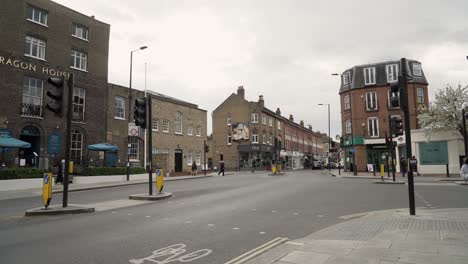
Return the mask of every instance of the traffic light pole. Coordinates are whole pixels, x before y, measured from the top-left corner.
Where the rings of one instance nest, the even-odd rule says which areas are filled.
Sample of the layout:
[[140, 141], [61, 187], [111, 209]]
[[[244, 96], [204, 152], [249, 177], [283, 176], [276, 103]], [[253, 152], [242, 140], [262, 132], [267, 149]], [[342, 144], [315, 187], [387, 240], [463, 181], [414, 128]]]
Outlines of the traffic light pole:
[[146, 101], [147, 103], [147, 110], [148, 120], [147, 124], [148, 124], [146, 129], [150, 129], [150, 133], [147, 133], [148, 137], [148, 145], [147, 150], [148, 148], [149, 166], [149, 195], [152, 195], [153, 191], [152, 184], [152, 137], [152, 96], [150, 95], [148, 96]]
[[[408, 106], [408, 97], [407, 78], [406, 80], [407, 74], [407, 68], [406, 59], [402, 58], [400, 63], [401, 69], [401, 73], [403, 80], [402, 88], [400, 92], [400, 98], [402, 102], [401, 107], [404, 113], [405, 140], [406, 148], [406, 159], [409, 160], [412, 156], [411, 142], [410, 119], [409, 111]], [[409, 201], [410, 215], [415, 215], [416, 213], [415, 207], [414, 184], [413, 172], [411, 168], [409, 168], [408, 173], [408, 185]]]
[[205, 148], [206, 144], [206, 140], [204, 140], [204, 144], [203, 148], [204, 152], [204, 174], [206, 177], [206, 169], [207, 171], [206, 162], [206, 148], [205, 150], [206, 146]]
[[394, 183], [396, 181], [395, 176], [395, 155], [393, 139], [395, 127], [394, 129], [393, 125], [393, 121], [391, 115], [388, 116], [389, 124], [389, 129], [391, 141], [390, 153], [392, 161], [391, 164], [393, 180]]
[[71, 131], [72, 113], [73, 109], [72, 106], [74, 83], [74, 74], [69, 74], [68, 80], [64, 79], [64, 83], [66, 86], [68, 91], [67, 102], [67, 113], [65, 143], [65, 167], [63, 187], [63, 197], [62, 206], [67, 208], [68, 204], [68, 188], [69, 182], [70, 160], [71, 136]]

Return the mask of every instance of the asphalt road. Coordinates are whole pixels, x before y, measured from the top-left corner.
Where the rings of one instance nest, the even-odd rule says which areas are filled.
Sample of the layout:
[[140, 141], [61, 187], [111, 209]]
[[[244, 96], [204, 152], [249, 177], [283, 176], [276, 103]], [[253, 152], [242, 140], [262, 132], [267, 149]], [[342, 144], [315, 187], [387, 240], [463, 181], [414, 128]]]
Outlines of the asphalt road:
[[[171, 199], [129, 207], [81, 215], [41, 217], [22, 217], [25, 210], [42, 205], [39, 197], [33, 197], [0, 201], [0, 263], [155, 263], [143, 258], [157, 254], [151, 259], [164, 263], [188, 263], [221, 264], [277, 237], [300, 238], [327, 226], [343, 221], [340, 216], [369, 211], [408, 207], [407, 185], [378, 185], [369, 180], [336, 178], [324, 175], [317, 171], [298, 171], [282, 176], [269, 176], [265, 173], [247, 173], [190, 180], [167, 182], [165, 190], [175, 194]], [[437, 184], [425, 186], [416, 186], [416, 207], [447, 208], [468, 207], [468, 191], [466, 187], [449, 184]], [[131, 194], [147, 192], [147, 185], [134, 185], [123, 187], [69, 193], [69, 202], [75, 204], [90, 204], [108, 201], [117, 204]], [[54, 195], [53, 204], [61, 201], [61, 195]], [[154, 251], [175, 245], [170, 249]]]

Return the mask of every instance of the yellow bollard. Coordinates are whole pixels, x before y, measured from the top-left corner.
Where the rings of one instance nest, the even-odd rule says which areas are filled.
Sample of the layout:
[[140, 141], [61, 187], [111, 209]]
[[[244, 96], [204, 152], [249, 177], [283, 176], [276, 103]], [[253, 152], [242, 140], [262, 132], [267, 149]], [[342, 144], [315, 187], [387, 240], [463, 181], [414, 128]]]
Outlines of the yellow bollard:
[[384, 168], [385, 168], [384, 164], [381, 164], [381, 176], [383, 180], [383, 178], [385, 173]]
[[69, 173], [71, 173], [72, 174], [74, 170], [74, 163], [75, 162], [71, 161], [69, 163]]
[[276, 166], [272, 166], [271, 169], [273, 174], [276, 173]]

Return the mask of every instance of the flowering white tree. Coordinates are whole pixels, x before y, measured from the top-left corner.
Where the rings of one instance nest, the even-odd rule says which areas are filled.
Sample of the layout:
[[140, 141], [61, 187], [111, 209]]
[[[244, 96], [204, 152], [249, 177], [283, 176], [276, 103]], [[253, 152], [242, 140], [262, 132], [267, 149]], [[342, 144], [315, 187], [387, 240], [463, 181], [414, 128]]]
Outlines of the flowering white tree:
[[436, 129], [457, 130], [464, 138], [463, 131], [463, 125], [462, 106], [466, 101], [468, 105], [468, 86], [463, 87], [459, 84], [457, 88], [448, 85], [444, 89], [440, 89], [435, 96], [435, 100], [427, 108], [423, 106], [419, 108], [420, 113], [418, 117], [418, 121], [420, 125], [425, 131], [426, 137], [430, 137], [432, 131]]

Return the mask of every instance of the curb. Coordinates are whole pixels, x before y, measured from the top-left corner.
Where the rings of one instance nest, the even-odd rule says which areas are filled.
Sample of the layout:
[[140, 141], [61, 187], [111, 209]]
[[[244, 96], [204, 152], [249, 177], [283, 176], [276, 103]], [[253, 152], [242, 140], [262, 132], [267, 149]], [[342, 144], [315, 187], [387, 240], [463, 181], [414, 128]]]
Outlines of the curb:
[[142, 200], [153, 201], [166, 199], [171, 197], [172, 195], [172, 193], [158, 193], [154, 195], [144, 194], [129, 195], [129, 199], [134, 200]]
[[407, 182], [401, 181], [394, 181], [396, 182], [390, 181], [375, 181], [372, 183], [377, 184], [395, 184], [393, 185], [400, 184], [404, 184]]
[[[68, 192], [76, 192], [89, 190], [104, 189], [110, 188], [127, 186], [143, 184], [148, 184], [148, 180], [143, 182], [123, 183], [119, 184], [109, 185], [98, 186], [86, 187], [74, 189], [69, 189]], [[213, 175], [208, 175], [204, 176], [198, 176], [191, 178], [173, 178], [165, 179], [165, 181], [170, 181], [187, 180], [198, 179], [202, 178], [213, 177]], [[61, 193], [63, 193], [63, 190], [56, 190], [51, 192], [54, 194]]]
[[226, 264], [241, 264], [246, 262], [270, 250], [279, 245], [284, 243], [290, 239], [286, 238], [284, 238], [278, 237], [262, 245], [243, 254], [225, 263]]
[[87, 213], [91, 213], [95, 211], [95, 208], [91, 207], [87, 207], [78, 205], [72, 205], [70, 204], [69, 206], [64, 208], [59, 205], [54, 205], [47, 208], [39, 207], [40, 208], [35, 208], [28, 210], [25, 212], [25, 216], [31, 216], [52, 215], [59, 215], [72, 214]]

